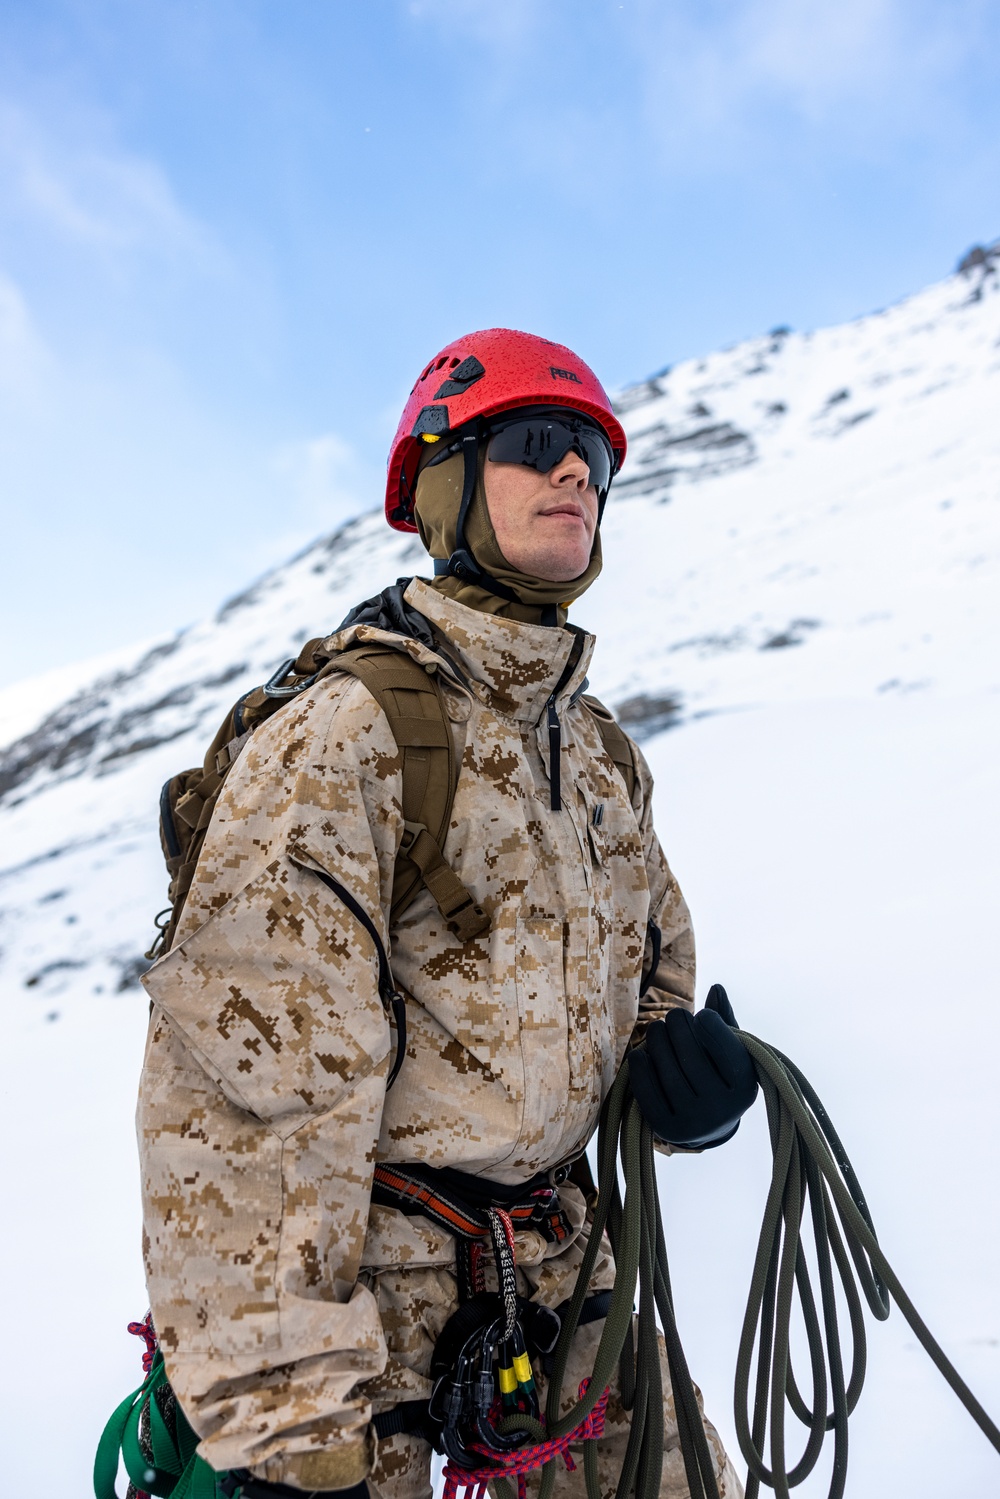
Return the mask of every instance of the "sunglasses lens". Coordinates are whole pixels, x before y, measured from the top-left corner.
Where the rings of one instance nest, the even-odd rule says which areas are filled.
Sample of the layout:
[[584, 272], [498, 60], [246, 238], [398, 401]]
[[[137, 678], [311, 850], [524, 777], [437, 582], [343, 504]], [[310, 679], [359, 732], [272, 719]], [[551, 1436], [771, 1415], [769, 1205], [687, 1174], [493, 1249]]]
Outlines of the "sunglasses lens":
[[590, 483], [603, 493], [609, 486], [611, 478], [611, 453], [604, 439], [594, 429], [582, 428], [574, 430], [569, 424], [550, 419], [523, 419], [506, 425], [490, 439], [486, 455], [494, 462], [522, 464], [546, 474], [561, 461], [572, 448], [587, 464], [590, 471]]
[[605, 493], [610, 485], [612, 464], [611, 455], [604, 441], [595, 434], [585, 432], [579, 435], [575, 445], [590, 468], [590, 480], [600, 493]]

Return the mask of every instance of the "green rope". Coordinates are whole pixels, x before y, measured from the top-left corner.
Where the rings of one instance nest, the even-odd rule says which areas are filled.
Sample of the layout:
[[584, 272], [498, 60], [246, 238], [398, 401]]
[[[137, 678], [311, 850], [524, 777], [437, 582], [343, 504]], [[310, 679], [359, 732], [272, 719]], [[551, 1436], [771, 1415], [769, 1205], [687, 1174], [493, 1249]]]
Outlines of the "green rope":
[[[621, 1499], [633, 1492], [637, 1499], [658, 1499], [663, 1466], [663, 1397], [656, 1315], [658, 1309], [665, 1336], [683, 1459], [692, 1499], [718, 1499], [714, 1467], [674, 1319], [668, 1269], [656, 1185], [652, 1134], [631, 1094], [626, 1066], [620, 1070], [602, 1111], [598, 1139], [598, 1197], [574, 1291], [563, 1319], [548, 1390], [544, 1434], [552, 1439], [569, 1433], [589, 1415], [619, 1366], [622, 1403], [631, 1413], [630, 1432], [617, 1492]], [[560, 1416], [561, 1394], [571, 1347], [606, 1229], [617, 1268], [614, 1286], [587, 1391], [566, 1413]], [[601, 1499], [594, 1439], [584, 1443], [584, 1472], [589, 1499]], [[552, 1461], [543, 1470], [538, 1499], [551, 1499], [557, 1468]], [[513, 1416], [502, 1425], [504, 1430], [528, 1429], [528, 1423]], [[637, 1335], [633, 1343], [632, 1322], [638, 1292]], [[620, 1159], [625, 1186], [623, 1199], [617, 1174]]]
[[[867, 1363], [862, 1295], [878, 1321], [888, 1318], [892, 1295], [917, 1338], [992, 1445], [1000, 1453], [1000, 1431], [962, 1379], [924, 1323], [879, 1246], [867, 1204], [849, 1158], [818, 1096], [798, 1068], [779, 1052], [752, 1035], [736, 1031], [755, 1064], [765, 1101], [774, 1162], [738, 1353], [735, 1394], [737, 1437], [749, 1470], [746, 1499], [756, 1499], [762, 1483], [783, 1499], [815, 1468], [828, 1430], [833, 1432], [834, 1447], [829, 1499], [841, 1499], [846, 1483], [849, 1417], [861, 1395]], [[811, 1371], [812, 1401], [807, 1405], [795, 1381], [789, 1349], [792, 1311], [796, 1292], [806, 1336]], [[809, 1433], [800, 1459], [789, 1469], [785, 1449], [786, 1404]], [[852, 1343], [851, 1374], [845, 1382], [836, 1300], [837, 1277], [848, 1311]], [[800, 1232], [808, 1206], [822, 1315], [818, 1312]], [[755, 1345], [757, 1354], [752, 1418], [749, 1412], [749, 1386]], [[763, 1453], [769, 1426], [769, 1464]]]
[[[783, 1499], [816, 1468], [828, 1431], [833, 1433], [833, 1466], [828, 1499], [842, 1499], [846, 1482], [849, 1418], [861, 1396], [866, 1370], [865, 1301], [878, 1321], [887, 1319], [893, 1297], [916, 1336], [995, 1449], [1000, 1453], [1000, 1432], [934, 1339], [880, 1249], [865, 1198], [845, 1149], [814, 1089], [792, 1062], [754, 1036], [735, 1031], [754, 1062], [765, 1101], [774, 1162], [740, 1342], [736, 1375], [736, 1423], [740, 1448], [748, 1464], [747, 1499], [757, 1499], [762, 1484]], [[598, 1141], [598, 1201], [572, 1299], [564, 1317], [547, 1398], [546, 1425], [549, 1436], [563, 1435], [588, 1415], [619, 1364], [622, 1405], [631, 1412], [631, 1427], [616, 1499], [658, 1499], [663, 1457], [663, 1397], [655, 1313], [663, 1329], [681, 1450], [691, 1499], [719, 1499], [714, 1464], [676, 1325], [656, 1184], [653, 1139], [630, 1092], [627, 1067], [622, 1067], [602, 1112]], [[617, 1268], [613, 1294], [586, 1396], [560, 1418], [561, 1393], [570, 1349], [606, 1229]], [[796, 1299], [807, 1337], [811, 1400], [803, 1398], [791, 1364], [790, 1330]], [[786, 1457], [786, 1419], [788, 1408], [808, 1433], [800, 1458], [789, 1468]], [[847, 1311], [851, 1335], [850, 1373], [846, 1376], [837, 1310], [838, 1283]], [[583, 1454], [588, 1499], [599, 1499], [595, 1441], [589, 1441]], [[819, 1294], [813, 1288], [801, 1232], [808, 1210]], [[539, 1499], [551, 1499], [556, 1470], [551, 1463], [543, 1474]], [[752, 1416], [749, 1395], [755, 1347], [757, 1355]], [[631, 1317], [638, 1290], [635, 1346]], [[619, 1185], [619, 1159], [625, 1188], [623, 1200]]]

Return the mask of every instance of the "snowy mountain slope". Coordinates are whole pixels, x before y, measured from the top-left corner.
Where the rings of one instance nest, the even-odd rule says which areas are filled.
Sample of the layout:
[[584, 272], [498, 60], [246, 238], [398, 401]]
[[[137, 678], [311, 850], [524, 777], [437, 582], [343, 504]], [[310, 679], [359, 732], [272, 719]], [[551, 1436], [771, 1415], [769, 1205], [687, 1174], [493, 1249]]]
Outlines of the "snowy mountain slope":
[[[606, 573], [573, 615], [600, 635], [592, 686], [645, 741], [659, 778], [659, 825], [690, 896], [702, 945], [702, 990], [714, 977], [728, 982], [745, 1022], [798, 1058], [823, 1092], [858, 1159], [882, 1235], [907, 1280], [896, 1246], [910, 1247], [931, 1221], [928, 1253], [937, 1275], [911, 1287], [939, 1328], [957, 1328], [955, 1354], [1000, 1407], [1000, 1299], [996, 1290], [996, 1086], [985, 1070], [990, 1047], [958, 1043], [939, 1023], [942, 1008], [998, 1041], [990, 932], [996, 918], [1000, 748], [1000, 246], [961, 272], [894, 308], [808, 336], [778, 331], [626, 389], [619, 402], [632, 445], [604, 526]], [[0, 1408], [22, 1412], [44, 1350], [34, 1329], [42, 1302], [73, 1308], [76, 1336], [93, 1352], [91, 1380], [66, 1448], [67, 1474], [35, 1494], [85, 1495], [88, 1448], [104, 1409], [123, 1393], [136, 1363], [120, 1322], [143, 1307], [129, 1133], [145, 1010], [136, 980], [166, 886], [155, 835], [156, 799], [161, 781], [199, 758], [219, 719], [240, 691], [269, 676], [303, 639], [333, 627], [355, 601], [423, 564], [415, 541], [388, 532], [376, 511], [313, 546], [229, 602], [210, 620], [115, 662], [63, 702], [56, 682], [0, 694], [0, 978], [9, 1046], [3, 1061], [14, 1118], [32, 1121], [9, 1137], [11, 1197], [26, 1202], [25, 1232], [3, 1243], [7, 1284], [24, 1290], [3, 1312], [22, 1352]], [[762, 1159], [761, 1120], [716, 1158], [670, 1168], [665, 1193], [694, 1222], [705, 1217], [705, 1186], [746, 1207], [720, 1249], [681, 1234], [676, 1255], [691, 1296], [691, 1357], [724, 1425], [741, 1298], [752, 1258]], [[939, 1428], [952, 1468], [921, 1451], [909, 1466], [867, 1415], [848, 1493], [886, 1493], [886, 1483], [909, 1496], [946, 1492], [940, 1473], [962, 1471], [974, 1486], [1000, 1478], [1000, 1468], [960, 1411], [911, 1364], [902, 1323], [875, 1331], [883, 1394], [867, 1397], [918, 1440]], [[952, 1068], [946, 1145], [928, 1098], [946, 1059]], [[952, 1257], [951, 1224], [968, 1245], [961, 1282], [940, 1299]], [[905, 1040], [899, 1040], [899, 996], [906, 995]], [[956, 1166], [953, 1140], [974, 1142]]]

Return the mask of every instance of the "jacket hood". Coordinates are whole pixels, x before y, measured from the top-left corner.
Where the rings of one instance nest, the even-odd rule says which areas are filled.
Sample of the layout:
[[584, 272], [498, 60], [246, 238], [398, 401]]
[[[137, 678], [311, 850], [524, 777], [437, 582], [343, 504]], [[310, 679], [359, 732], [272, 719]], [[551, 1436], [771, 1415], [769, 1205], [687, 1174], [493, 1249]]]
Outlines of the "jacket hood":
[[[557, 608], [556, 624], [565, 625], [569, 605], [584, 593], [601, 573], [602, 561], [600, 530], [596, 529], [589, 565], [580, 576], [567, 582], [555, 583], [524, 574], [510, 564], [499, 547], [488, 510], [484, 485], [485, 449], [480, 450], [476, 487], [465, 524], [466, 541], [476, 561], [488, 574], [517, 594], [517, 602], [508, 601], [474, 584], [449, 575], [434, 578], [431, 585], [435, 591], [476, 610], [541, 626], [543, 610]], [[418, 475], [414, 515], [421, 540], [433, 559], [447, 560], [455, 550], [457, 522], [463, 487], [464, 462], [461, 454], [455, 454], [439, 463], [425, 466]]]

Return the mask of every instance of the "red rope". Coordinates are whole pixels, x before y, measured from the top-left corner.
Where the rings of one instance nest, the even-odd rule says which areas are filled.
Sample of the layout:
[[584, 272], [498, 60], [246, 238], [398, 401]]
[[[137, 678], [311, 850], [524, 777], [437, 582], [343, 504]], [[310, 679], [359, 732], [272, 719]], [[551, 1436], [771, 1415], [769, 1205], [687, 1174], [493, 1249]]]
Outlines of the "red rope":
[[[142, 1321], [134, 1321], [127, 1324], [127, 1330], [130, 1334], [143, 1338], [145, 1345], [145, 1350], [142, 1356], [142, 1366], [144, 1374], [149, 1374], [158, 1344], [152, 1321], [152, 1314], [149, 1310]], [[137, 1489], [135, 1493], [135, 1499], [152, 1499], [151, 1495], [145, 1491]]]
[[[481, 1455], [496, 1458], [500, 1465], [468, 1470], [449, 1462], [442, 1471], [445, 1482], [442, 1499], [456, 1499], [462, 1489], [466, 1489], [466, 1499], [488, 1499], [488, 1484], [499, 1478], [517, 1477], [518, 1499], [526, 1499], [525, 1475], [542, 1467], [557, 1456], [563, 1457], [567, 1471], [575, 1471], [575, 1462], [568, 1449], [572, 1443], [597, 1439], [603, 1435], [606, 1409], [610, 1391], [606, 1388], [589, 1416], [565, 1436], [519, 1448], [508, 1454], [497, 1454], [481, 1444], [473, 1444], [471, 1450]], [[583, 1400], [590, 1380], [584, 1380], [579, 1387], [578, 1398]]]
[[145, 1374], [149, 1374], [158, 1344], [156, 1334], [153, 1326], [151, 1312], [147, 1312], [146, 1316], [141, 1322], [135, 1321], [127, 1324], [127, 1330], [130, 1334], [143, 1338], [145, 1343], [145, 1351], [142, 1357], [142, 1367]]
[[514, 1225], [510, 1215], [503, 1208], [497, 1208], [495, 1211], [503, 1227], [508, 1247], [512, 1256], [515, 1255]]

